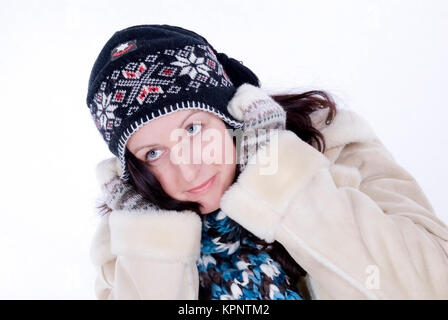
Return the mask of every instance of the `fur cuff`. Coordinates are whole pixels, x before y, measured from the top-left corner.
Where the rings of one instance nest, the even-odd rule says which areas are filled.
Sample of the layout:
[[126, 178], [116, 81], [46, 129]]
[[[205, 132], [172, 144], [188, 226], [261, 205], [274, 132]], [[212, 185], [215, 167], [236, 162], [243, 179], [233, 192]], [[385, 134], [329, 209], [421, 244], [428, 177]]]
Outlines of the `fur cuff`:
[[290, 210], [290, 202], [298, 192], [307, 186], [318, 170], [329, 167], [330, 162], [324, 155], [302, 140], [291, 131], [286, 130], [278, 132], [278, 139], [273, 139], [269, 142], [270, 164], [276, 161], [276, 170], [271, 174], [261, 174], [266, 167], [260, 162], [250, 163], [240, 175], [237, 181], [226, 191], [221, 200], [221, 208], [227, 215], [260, 238], [268, 242], [274, 242], [275, 230], [284, 214]]
[[130, 211], [116, 210], [111, 213], [109, 218], [110, 234], [111, 252], [116, 255], [136, 255], [153, 259], [172, 261], [195, 259], [199, 257], [200, 249], [202, 221], [198, 215], [191, 211], [176, 211], [160, 210], [149, 212], [146, 210], [134, 210]]
[[236, 119], [241, 121], [244, 120], [244, 114], [251, 105], [258, 100], [262, 100], [271, 99], [269, 95], [262, 89], [258, 87], [252, 85], [248, 83], [245, 83], [238, 87], [234, 95], [227, 105], [228, 112]]
[[120, 163], [118, 158], [114, 156], [115, 157], [105, 159], [99, 162], [96, 167], [96, 175], [98, 183], [101, 185], [109, 181], [113, 178], [117, 176], [121, 176], [122, 172], [121, 164]]
[[311, 113], [310, 117], [314, 127], [320, 131], [324, 136], [325, 138], [326, 150], [352, 142], [365, 142], [374, 139], [378, 139], [378, 138], [374, 130], [368, 121], [361, 115], [351, 110], [345, 109], [338, 109], [335, 117], [330, 125], [326, 125], [325, 121], [329, 112], [329, 108], [317, 110]]

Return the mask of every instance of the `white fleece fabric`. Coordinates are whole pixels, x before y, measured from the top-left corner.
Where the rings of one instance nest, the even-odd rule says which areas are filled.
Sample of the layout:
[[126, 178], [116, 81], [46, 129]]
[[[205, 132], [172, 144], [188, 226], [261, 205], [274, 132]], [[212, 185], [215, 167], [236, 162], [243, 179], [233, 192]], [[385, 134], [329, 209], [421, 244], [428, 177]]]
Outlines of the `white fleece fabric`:
[[[280, 132], [278, 142], [278, 171], [271, 175], [260, 175], [257, 164], [248, 165], [237, 181], [225, 192], [220, 207], [227, 215], [259, 237], [269, 241], [280, 241], [300, 266], [308, 272], [307, 283], [314, 299], [448, 299], [448, 228], [437, 216], [419, 185], [412, 175], [397, 163], [365, 120], [353, 111], [340, 109], [330, 126], [324, 124], [328, 110], [324, 109], [311, 114], [313, 123], [325, 136], [327, 148], [323, 154], [289, 131]], [[98, 269], [95, 291], [98, 299], [198, 299], [199, 281], [195, 262], [200, 250], [201, 221], [193, 212], [148, 212], [116, 212], [101, 218], [91, 248], [91, 260]], [[118, 172], [119, 164], [114, 157], [100, 163], [97, 168], [99, 184]]]

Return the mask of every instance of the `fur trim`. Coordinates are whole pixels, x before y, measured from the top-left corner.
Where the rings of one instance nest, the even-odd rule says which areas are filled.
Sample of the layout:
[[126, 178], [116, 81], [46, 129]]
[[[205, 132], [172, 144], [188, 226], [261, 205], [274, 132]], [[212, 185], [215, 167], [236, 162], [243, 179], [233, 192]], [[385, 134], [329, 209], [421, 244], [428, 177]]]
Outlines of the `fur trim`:
[[277, 158], [270, 158], [271, 161], [277, 161], [276, 170], [272, 175], [264, 175], [260, 174], [264, 169], [266, 164], [258, 163], [249, 164], [236, 181], [224, 194], [221, 200], [221, 208], [227, 215], [260, 238], [268, 242], [274, 242], [275, 229], [279, 224], [281, 217], [280, 212], [288, 212], [289, 200], [294, 199], [294, 194], [306, 187], [317, 171], [330, 165], [330, 161], [321, 153], [298, 137], [291, 130], [279, 131], [278, 138], [271, 140], [270, 147], [278, 150], [277, 152], [273, 151], [272, 154], [278, 154]]
[[265, 100], [271, 97], [267, 93], [260, 88], [252, 85], [248, 83], [245, 83], [238, 87], [232, 99], [228, 102], [227, 109], [230, 114], [236, 119], [242, 121], [244, 118], [244, 114], [246, 110], [251, 104], [257, 100]]
[[338, 109], [334, 118], [330, 125], [324, 124], [329, 111], [329, 109], [320, 109], [310, 114], [313, 125], [315, 127], [324, 135], [327, 149], [353, 142], [362, 142], [378, 138], [377, 136], [369, 123], [359, 114], [349, 109]]
[[115, 258], [110, 252], [110, 237], [108, 221], [108, 214], [101, 217], [92, 240], [91, 245], [89, 251], [90, 260], [92, 261], [93, 265], [100, 266], [104, 263], [112, 260]]
[[121, 210], [117, 210], [110, 213], [109, 221], [111, 253], [117, 255], [133, 255], [144, 256], [153, 259], [169, 261], [174, 261], [195, 259], [199, 258], [202, 221], [196, 213], [191, 211], [182, 211], [182, 212], [163, 210], [135, 210], [129, 211]]
[[101, 161], [97, 164], [96, 169], [96, 174], [97, 180], [99, 183], [101, 185], [109, 181], [113, 178], [117, 176], [121, 176], [122, 170], [121, 165], [118, 158], [114, 156], [115, 157], [108, 158]]
[[342, 187], [347, 186], [352, 187], [358, 189], [362, 180], [361, 174], [357, 168], [351, 167], [346, 166], [338, 164], [332, 164], [329, 169], [335, 183], [337, 187]]

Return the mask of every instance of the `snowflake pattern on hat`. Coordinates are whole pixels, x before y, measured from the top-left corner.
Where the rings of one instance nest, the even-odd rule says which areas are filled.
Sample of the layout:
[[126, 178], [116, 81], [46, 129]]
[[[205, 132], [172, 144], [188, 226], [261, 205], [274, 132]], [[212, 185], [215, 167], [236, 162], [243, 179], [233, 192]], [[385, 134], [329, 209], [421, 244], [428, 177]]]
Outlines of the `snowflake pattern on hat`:
[[192, 52], [188, 58], [180, 56], [176, 56], [177, 61], [170, 63], [173, 65], [179, 66], [182, 68], [180, 74], [181, 75], [188, 74], [193, 81], [199, 73], [204, 76], [199, 78], [203, 81], [211, 77], [207, 71], [212, 70], [204, 62], [204, 57], [196, 57], [193, 52]]
[[114, 122], [116, 119], [114, 113], [113, 113], [116, 108], [118, 108], [118, 105], [110, 104], [111, 96], [110, 93], [107, 97], [103, 91], [95, 102], [96, 104], [96, 122], [98, 129], [106, 130], [112, 127]]
[[[147, 107], [157, 102], [161, 102], [165, 99], [187, 92], [198, 93], [201, 87], [227, 87], [234, 86], [211, 48], [206, 45], [198, 44], [160, 51], [156, 53], [147, 54], [112, 71], [101, 84], [90, 106], [91, 114], [96, 125], [106, 141], [110, 141], [114, 128], [120, 126], [123, 118], [132, 116], [143, 107]], [[115, 51], [122, 46], [118, 46]]]

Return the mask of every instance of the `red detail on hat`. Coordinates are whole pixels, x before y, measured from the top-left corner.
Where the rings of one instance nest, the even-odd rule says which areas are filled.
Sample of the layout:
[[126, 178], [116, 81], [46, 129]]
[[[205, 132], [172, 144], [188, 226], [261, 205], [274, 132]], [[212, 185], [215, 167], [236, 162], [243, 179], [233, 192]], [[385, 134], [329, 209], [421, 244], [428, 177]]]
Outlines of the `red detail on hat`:
[[162, 72], [165, 74], [170, 75], [172, 74], [174, 70], [172, 69], [166, 69]]
[[140, 63], [136, 72], [135, 72], [123, 70], [122, 69], [123, 75], [126, 79], [139, 79], [141, 76], [147, 69], [146, 65], [144, 63]]
[[113, 56], [116, 57], [121, 55], [129, 51], [134, 45], [131, 43], [126, 45], [129, 45], [124, 49], [113, 53]]
[[135, 72], [131, 72], [125, 71], [125, 77], [129, 79], [130, 78], [134, 78], [136, 77], [136, 73]]
[[145, 87], [144, 86], [140, 92], [139, 96], [137, 98], [138, 101], [141, 105], [144, 101], [146, 96], [147, 96], [148, 92], [147, 92]]
[[160, 93], [164, 93], [163, 89], [159, 86], [153, 86], [145, 85], [147, 86], [143, 86], [137, 98], [137, 101], [142, 105], [147, 95], [151, 93], [156, 93], [156, 94]]
[[117, 101], [121, 101], [123, 97], [123, 94], [119, 92], [117, 92], [115, 98]]

